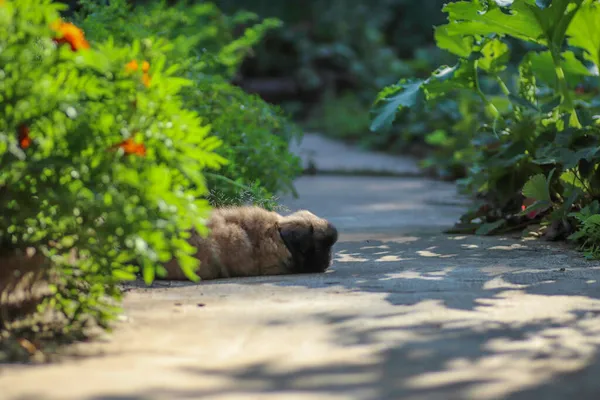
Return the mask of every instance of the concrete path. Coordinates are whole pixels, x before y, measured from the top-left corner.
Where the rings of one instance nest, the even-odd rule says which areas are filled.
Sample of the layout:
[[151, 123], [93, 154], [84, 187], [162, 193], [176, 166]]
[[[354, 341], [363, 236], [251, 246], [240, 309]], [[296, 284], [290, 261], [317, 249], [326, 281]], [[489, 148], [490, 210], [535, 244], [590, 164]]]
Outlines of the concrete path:
[[531, 240], [444, 235], [442, 229], [451, 225], [464, 209], [464, 201], [456, 196], [452, 185], [415, 178], [390, 178], [317, 176], [298, 179], [299, 199], [284, 199], [289, 209], [308, 208], [336, 223], [341, 232], [332, 269], [324, 274], [237, 279], [191, 284], [159, 283], [153, 288], [131, 290], [124, 301], [128, 320], [118, 325], [110, 342], [78, 345], [71, 350], [74, 356], [57, 365], [7, 367], [0, 371], [0, 399], [62, 400], [249, 399], [306, 400], [350, 399], [369, 400], [405, 399], [409, 400], [500, 399], [523, 400], [600, 399], [600, 264], [585, 261], [580, 254]]
[[404, 176], [416, 176], [421, 174], [416, 162], [412, 159], [367, 151], [342, 143], [333, 140], [315, 133], [305, 133], [301, 144], [292, 143], [289, 149], [301, 157], [303, 167], [309, 171], [315, 168], [321, 172], [329, 173], [333, 172], [349, 174], [354, 173], [365, 173]]

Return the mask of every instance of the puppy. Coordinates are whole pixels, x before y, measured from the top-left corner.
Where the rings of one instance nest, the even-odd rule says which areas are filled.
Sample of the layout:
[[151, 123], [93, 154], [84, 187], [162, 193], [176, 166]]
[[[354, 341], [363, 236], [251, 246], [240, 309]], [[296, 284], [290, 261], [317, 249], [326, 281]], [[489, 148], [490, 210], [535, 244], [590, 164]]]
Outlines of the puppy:
[[[197, 249], [196, 258], [200, 259], [200, 265], [195, 272], [203, 280], [224, 278], [323, 272], [331, 265], [332, 247], [338, 240], [338, 230], [325, 219], [320, 218], [305, 209], [286, 216], [257, 207], [245, 206], [214, 209], [208, 222], [209, 234], [204, 238], [194, 232], [189, 242]], [[168, 274], [161, 279], [187, 280], [175, 258], [164, 265]]]

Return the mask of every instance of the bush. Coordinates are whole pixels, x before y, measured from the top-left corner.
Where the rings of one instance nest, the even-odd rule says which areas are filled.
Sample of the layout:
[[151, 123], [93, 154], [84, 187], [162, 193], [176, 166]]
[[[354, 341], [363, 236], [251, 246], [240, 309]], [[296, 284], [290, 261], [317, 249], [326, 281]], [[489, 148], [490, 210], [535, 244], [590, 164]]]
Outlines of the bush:
[[448, 23], [435, 28], [436, 45], [458, 57], [456, 65], [439, 67], [428, 78], [403, 80], [382, 90], [375, 102], [372, 130], [382, 130], [393, 125], [395, 118], [406, 110], [424, 110], [426, 114], [439, 112], [440, 103], [460, 94], [467, 102], [460, 114], [466, 117], [467, 130], [456, 124], [443, 133], [430, 131], [430, 136], [449, 149], [466, 172], [466, 177], [460, 181], [462, 190], [478, 197], [475, 206], [462, 219], [456, 230], [489, 234], [502, 232], [539, 222], [543, 228], [538, 233], [549, 239], [570, 237], [583, 243], [590, 256], [600, 256], [597, 204], [600, 193], [600, 128], [594, 115], [599, 111], [597, 85], [600, 60], [596, 38], [600, 36], [600, 29], [595, 22], [600, 16], [600, 4], [587, 0], [559, 0], [551, 1], [516, 0], [511, 2], [501, 1], [462, 1], [446, 4], [442, 10], [448, 15]]
[[[141, 270], [147, 283], [164, 270], [159, 264], [176, 256], [188, 277], [194, 281], [198, 277], [191, 270], [197, 266], [193, 247], [186, 242], [191, 229], [205, 234], [204, 221], [210, 211], [203, 171], [221, 167], [226, 161], [214, 151], [222, 144], [218, 138], [209, 135], [210, 127], [197, 113], [185, 107], [180, 91], [192, 81], [174, 75], [175, 68], [166, 68], [167, 56], [160, 48], [137, 40], [117, 45], [110, 39], [96, 42], [87, 38], [77, 26], [61, 21], [59, 13], [64, 7], [49, 0], [21, 0], [0, 2], [0, 110], [0, 202], [5, 216], [0, 222], [1, 258], [6, 259], [31, 247], [42, 254], [58, 275], [51, 288], [55, 294], [45, 300], [42, 309], [52, 309], [66, 319], [61, 333], [75, 333], [91, 320], [105, 327], [116, 314], [120, 294], [116, 285], [120, 280], [133, 279], [136, 271]], [[5, 329], [11, 324], [3, 318], [2, 324]]]
[[[135, 7], [129, 7], [125, 0], [113, 0], [108, 7], [100, 6], [89, 0], [82, 0], [77, 20], [91, 38], [103, 38], [111, 35], [117, 43], [127, 43], [133, 40], [143, 40], [167, 55], [167, 66], [178, 66], [177, 74], [195, 83], [183, 89], [182, 94], [185, 104], [211, 123], [212, 133], [224, 143], [215, 151], [230, 162], [220, 171], [206, 174], [211, 203], [215, 206], [252, 203], [271, 208], [276, 206], [275, 195], [294, 193], [293, 180], [301, 172], [300, 159], [288, 151], [289, 140], [301, 138], [301, 132], [278, 107], [270, 105], [257, 96], [249, 95], [230, 82], [247, 55], [269, 30], [280, 26], [280, 21], [269, 18], [259, 22], [256, 14], [240, 11], [230, 16], [225, 15], [212, 3], [202, 3], [191, 5], [181, 1], [169, 6], [163, 1], [147, 1]], [[240, 23], [245, 27], [238, 34]]]

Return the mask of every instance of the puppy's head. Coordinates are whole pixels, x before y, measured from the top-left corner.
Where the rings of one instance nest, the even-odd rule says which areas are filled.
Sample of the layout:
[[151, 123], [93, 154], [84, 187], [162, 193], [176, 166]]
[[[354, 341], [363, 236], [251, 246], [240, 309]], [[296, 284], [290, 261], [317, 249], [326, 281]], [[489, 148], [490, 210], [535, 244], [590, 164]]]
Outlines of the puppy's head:
[[332, 246], [338, 241], [338, 233], [336, 228], [331, 223], [324, 219], [318, 217], [306, 210], [302, 210], [281, 218], [279, 225], [280, 236], [292, 255], [293, 260], [292, 273], [310, 273], [323, 272], [330, 266], [332, 255]]

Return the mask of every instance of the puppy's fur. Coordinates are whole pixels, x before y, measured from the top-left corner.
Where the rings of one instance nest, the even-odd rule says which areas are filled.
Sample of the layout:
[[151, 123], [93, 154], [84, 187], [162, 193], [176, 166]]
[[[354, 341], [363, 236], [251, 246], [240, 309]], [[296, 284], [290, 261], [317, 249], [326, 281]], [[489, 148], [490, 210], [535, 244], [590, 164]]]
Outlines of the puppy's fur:
[[[233, 207], [213, 210], [207, 225], [210, 231], [207, 237], [203, 238], [194, 232], [189, 242], [197, 249], [196, 258], [200, 259], [200, 266], [196, 272], [202, 280], [207, 280], [223, 278], [324, 272], [330, 265], [332, 255], [331, 250], [338, 238], [337, 229], [326, 220], [304, 210], [285, 216], [256, 207]], [[175, 259], [165, 264], [167, 275], [161, 279], [183, 280], [187, 279]]]

